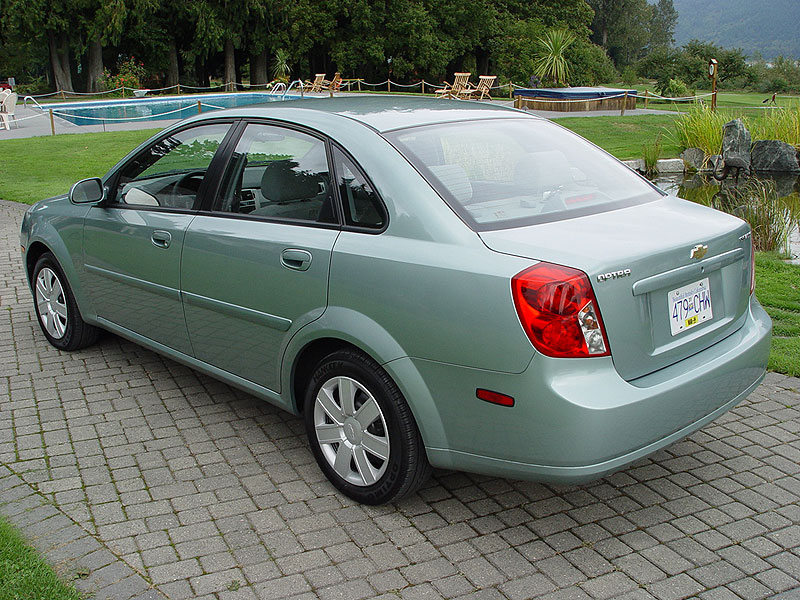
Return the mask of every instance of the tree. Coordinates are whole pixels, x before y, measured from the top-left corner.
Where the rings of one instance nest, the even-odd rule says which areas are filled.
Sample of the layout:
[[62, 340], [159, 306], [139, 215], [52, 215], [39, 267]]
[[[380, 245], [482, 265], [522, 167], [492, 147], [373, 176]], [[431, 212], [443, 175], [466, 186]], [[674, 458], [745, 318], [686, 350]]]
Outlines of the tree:
[[673, 0], [658, 0], [658, 3], [653, 6], [651, 17], [649, 24], [649, 50], [651, 51], [656, 48], [667, 48], [672, 46], [674, 41], [674, 32], [678, 19], [678, 13], [673, 4]]
[[645, 0], [587, 0], [589, 4], [594, 10], [594, 18], [592, 22], [592, 40], [604, 48], [612, 59], [617, 67], [633, 63], [644, 55], [644, 50], [650, 40], [649, 26], [652, 8]]
[[569, 64], [565, 56], [565, 52], [575, 42], [575, 35], [563, 29], [549, 29], [542, 37], [537, 40], [539, 46], [536, 53], [536, 74], [544, 80], [552, 81], [558, 86], [567, 84], [570, 72]]

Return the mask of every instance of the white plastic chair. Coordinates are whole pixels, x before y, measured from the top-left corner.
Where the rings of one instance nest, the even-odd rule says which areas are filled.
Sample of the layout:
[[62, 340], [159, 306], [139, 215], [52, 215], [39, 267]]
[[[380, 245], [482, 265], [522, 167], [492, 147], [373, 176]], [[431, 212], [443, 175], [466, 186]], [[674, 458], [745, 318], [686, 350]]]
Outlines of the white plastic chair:
[[0, 110], [0, 116], [6, 129], [10, 131], [10, 124], [12, 118], [16, 122], [16, 117], [14, 116], [16, 103], [17, 103], [18, 95], [14, 91], [2, 98], [0, 106], [2, 106], [2, 110]]

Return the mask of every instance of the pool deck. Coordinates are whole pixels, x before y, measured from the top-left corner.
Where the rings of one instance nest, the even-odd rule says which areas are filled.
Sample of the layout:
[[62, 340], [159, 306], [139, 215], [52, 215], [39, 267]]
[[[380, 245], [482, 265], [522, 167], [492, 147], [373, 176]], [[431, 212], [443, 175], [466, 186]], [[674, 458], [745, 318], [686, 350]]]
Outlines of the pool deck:
[[[30, 106], [24, 107], [20, 104], [16, 106], [15, 115], [20, 121], [9, 130], [0, 129], [0, 140], [52, 135], [49, 116]], [[163, 129], [181, 119], [172, 119], [153, 121], [146, 120], [129, 122], [108, 122], [104, 124], [90, 125], [77, 125], [55, 116], [54, 120], [55, 134], [152, 129]], [[561, 112], [532, 110], [528, 112], [550, 119], [569, 117], [619, 116], [619, 110], [590, 111], [574, 113]], [[634, 110], [626, 110], [625, 116], [631, 116], [647, 114], [665, 114], [665, 111], [638, 108]], [[493, 104], [497, 104], [510, 107], [514, 105], [512, 100], [492, 100]], [[325, 98], [328, 94], [307, 94], [306, 97]], [[339, 93], [336, 97], [361, 95], [357, 93]], [[45, 111], [48, 105], [44, 105]]]

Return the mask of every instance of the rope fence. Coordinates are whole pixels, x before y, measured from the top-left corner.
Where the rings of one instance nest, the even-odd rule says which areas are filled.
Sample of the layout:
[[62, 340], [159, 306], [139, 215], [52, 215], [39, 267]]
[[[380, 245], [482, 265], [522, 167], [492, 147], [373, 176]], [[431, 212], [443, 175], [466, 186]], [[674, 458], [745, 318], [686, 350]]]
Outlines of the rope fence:
[[[155, 120], [178, 113], [185, 113], [189, 109], [193, 108], [194, 104], [163, 112], [139, 116], [123, 117], [98, 117], [70, 114], [57, 109], [39, 105], [36, 98], [51, 98], [59, 95], [64, 99], [68, 96], [100, 96], [121, 92], [124, 99], [126, 91], [130, 91], [134, 96], [142, 97], [146, 94], [152, 94], [174, 90], [180, 95], [181, 89], [201, 91], [205, 90], [271, 88], [270, 92], [284, 96], [298, 83], [301, 96], [310, 83], [297, 80], [287, 87], [285, 82], [273, 82], [262, 84], [247, 84], [238, 82], [209, 86], [194, 86], [182, 84], [160, 88], [132, 88], [125, 86], [97, 93], [57, 91], [45, 94], [25, 96], [23, 103], [27, 108], [27, 100], [31, 100], [43, 112], [24, 117], [15, 118], [16, 123], [50, 115], [51, 133], [55, 135], [55, 116], [70, 122], [76, 118], [99, 123], [131, 122], [146, 120]], [[632, 94], [628, 92], [595, 98], [564, 99], [535, 97], [535, 102], [556, 105], [563, 104], [601, 102], [606, 100], [620, 98], [634, 98], [644, 101], [646, 109], [648, 100], [655, 100], [680, 103], [695, 102], [714, 96], [714, 92], [678, 97], [668, 97], [646, 90], [643, 94], [639, 92]], [[391, 92], [392, 87], [407, 90], [419, 87], [424, 95], [426, 89], [438, 90], [446, 88], [449, 84], [442, 85], [422, 80], [415, 83], [403, 84], [388, 79], [381, 82], [373, 83], [358, 79], [341, 79], [341, 87], [351, 92], [355, 86], [360, 92], [362, 86], [377, 88], [384, 86]], [[490, 86], [491, 90], [508, 90], [508, 97], [512, 99], [514, 90], [533, 89], [511, 82]], [[213, 110], [224, 109], [225, 107], [197, 100], [196, 108], [198, 113], [202, 113], [203, 107]], [[773, 105], [767, 106], [737, 107], [749, 109], [775, 109], [780, 107]], [[334, 93], [327, 89], [321, 93]], [[624, 107], [621, 112], [624, 116]]]

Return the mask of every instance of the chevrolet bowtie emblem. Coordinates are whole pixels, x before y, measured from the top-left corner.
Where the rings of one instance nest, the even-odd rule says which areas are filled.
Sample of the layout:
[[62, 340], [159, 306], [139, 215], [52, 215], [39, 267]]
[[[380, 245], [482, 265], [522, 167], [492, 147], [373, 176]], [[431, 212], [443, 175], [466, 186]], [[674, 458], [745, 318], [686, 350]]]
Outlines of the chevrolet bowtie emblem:
[[702, 259], [706, 254], [708, 250], [708, 245], [698, 244], [691, 251], [690, 258], [695, 259]]

